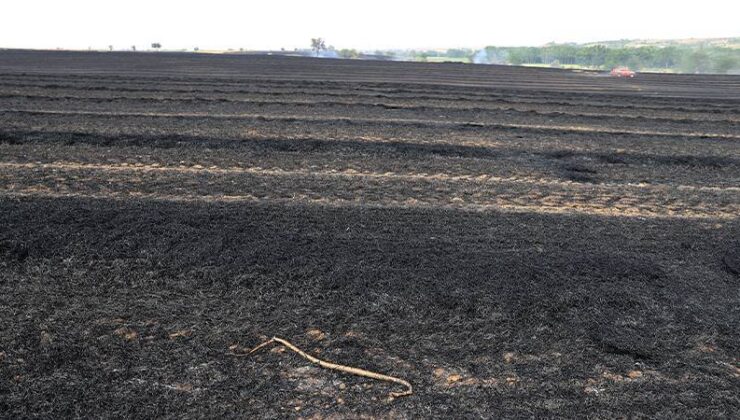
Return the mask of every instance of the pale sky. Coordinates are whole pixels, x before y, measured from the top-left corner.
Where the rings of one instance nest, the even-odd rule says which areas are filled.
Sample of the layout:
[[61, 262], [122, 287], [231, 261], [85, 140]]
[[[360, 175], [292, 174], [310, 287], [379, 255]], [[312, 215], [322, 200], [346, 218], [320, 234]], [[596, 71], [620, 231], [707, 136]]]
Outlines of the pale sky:
[[164, 49], [194, 48], [211, 49], [243, 48], [250, 49], [308, 48], [312, 37], [322, 37], [334, 47], [364, 49], [482, 47], [488, 45], [539, 45], [549, 42], [582, 42], [635, 38], [740, 37], [740, 0], [666, 1], [634, 0], [540, 0], [472, 1], [390, 0], [346, 1], [322, 0], [308, 1], [286, 0], [243, 1], [135, 0], [120, 1], [88, 0], [3, 0], [0, 6], [0, 48], [41, 48], [102, 49], [112, 45], [117, 49], [146, 48], [153, 42], [160, 42]]

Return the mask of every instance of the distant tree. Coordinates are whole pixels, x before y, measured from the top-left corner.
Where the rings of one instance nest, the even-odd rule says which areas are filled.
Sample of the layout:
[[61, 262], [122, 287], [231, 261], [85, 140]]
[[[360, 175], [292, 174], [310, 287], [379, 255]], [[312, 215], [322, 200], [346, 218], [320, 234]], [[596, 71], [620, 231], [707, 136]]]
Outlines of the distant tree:
[[195, 46], [193, 50], [196, 52], [200, 51], [199, 50], [199, 47]]
[[342, 49], [338, 51], [338, 54], [340, 58], [349, 59], [359, 58], [359, 54], [356, 50], [352, 49]]
[[510, 49], [508, 57], [510, 64], [515, 65], [520, 65], [525, 63], [525, 57], [522, 51], [523, 50], [516, 48], [518, 49]]
[[625, 64], [631, 69], [634, 70], [642, 70], [644, 66], [645, 67], [644, 63], [640, 57], [639, 55], [635, 54], [636, 55], [631, 55], [627, 60]]
[[136, 52], [134, 51], [136, 51], [136, 46], [134, 45], [131, 46], [132, 51]]
[[151, 46], [153, 49], [158, 50], [162, 47], [160, 43], [152, 43]]
[[112, 53], [113, 49], [113, 45], [109, 45], [109, 51], [111, 51]]
[[[709, 72], [726, 73], [740, 70], [740, 49], [707, 45], [688, 46], [668, 44], [661, 46], [650, 45], [630, 46], [624, 40], [595, 45], [557, 44], [552, 43], [541, 47], [487, 47], [474, 55], [474, 62], [507, 63], [516, 65], [527, 64], [551, 64], [572, 65], [591, 68], [608, 69], [620, 66], [628, 66], [637, 70], [662, 69], [693, 73], [704, 73]], [[460, 55], [459, 51], [453, 49], [447, 51], [446, 56]], [[438, 55], [427, 52], [430, 58]], [[412, 51], [412, 57], [418, 53]]]
[[426, 52], [422, 52], [424, 51], [417, 53], [415, 53], [414, 59], [417, 61], [423, 62], [427, 62], [430, 55]]
[[315, 53], [317, 57], [319, 56], [321, 51], [327, 49], [326, 47], [325, 40], [322, 38], [312, 38], [311, 41], [311, 48]]
[[704, 48], [700, 48], [685, 56], [682, 65], [682, 71], [689, 73], [707, 73], [710, 69], [710, 58]]
[[509, 62], [509, 53], [508, 49], [497, 47], [489, 46], [485, 48], [485, 61], [486, 61], [492, 64], [504, 64]]
[[656, 52], [657, 67], [670, 68], [674, 67], [679, 63], [681, 55], [679, 50], [674, 46], [668, 46], [660, 49]]
[[615, 67], [628, 65], [627, 62], [630, 58], [630, 52], [628, 48], [609, 48], [605, 60], [605, 65], [608, 70]]
[[714, 72], [722, 74], [727, 74], [731, 70], [738, 68], [740, 68], [740, 61], [735, 57], [727, 54], [717, 57], [714, 61], [713, 68]]
[[465, 58], [471, 56], [475, 52], [469, 49], [454, 48], [452, 49], [448, 49], [445, 54], [446, 57], [453, 58]]

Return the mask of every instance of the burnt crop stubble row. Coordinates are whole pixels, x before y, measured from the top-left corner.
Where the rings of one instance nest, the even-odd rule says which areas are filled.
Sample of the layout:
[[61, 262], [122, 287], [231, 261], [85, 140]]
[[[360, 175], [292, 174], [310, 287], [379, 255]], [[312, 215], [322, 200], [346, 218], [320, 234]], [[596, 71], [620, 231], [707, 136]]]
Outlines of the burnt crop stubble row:
[[[640, 75], [634, 80], [615, 80], [587, 72], [493, 66], [378, 62], [230, 55], [0, 51], [0, 364], [0, 413], [4, 417], [54, 416], [201, 417], [377, 416], [388, 417], [517, 417], [578, 416], [727, 417], [740, 410], [740, 279], [737, 272], [740, 229], [740, 79], [734, 76]], [[414, 384], [415, 395], [387, 402], [391, 386], [316, 368], [278, 348], [245, 359], [228, 356], [229, 348], [248, 348], [273, 335], [285, 337], [316, 357], [401, 377]]]

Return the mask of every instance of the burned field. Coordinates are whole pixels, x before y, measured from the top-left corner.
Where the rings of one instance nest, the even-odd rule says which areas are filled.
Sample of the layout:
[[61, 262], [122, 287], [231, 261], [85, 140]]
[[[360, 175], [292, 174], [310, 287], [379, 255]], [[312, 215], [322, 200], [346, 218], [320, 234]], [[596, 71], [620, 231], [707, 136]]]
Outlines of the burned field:
[[[593, 416], [728, 417], [740, 410], [740, 77], [643, 75], [631, 81], [558, 70], [448, 64], [387, 63], [271, 57], [1, 51], [0, 64], [0, 410], [3, 416], [326, 417], [330, 416], [435, 417]], [[318, 357], [408, 379], [416, 388], [413, 396], [387, 401], [395, 385], [325, 371], [279, 348], [249, 357], [233, 357], [273, 335], [286, 338]]]

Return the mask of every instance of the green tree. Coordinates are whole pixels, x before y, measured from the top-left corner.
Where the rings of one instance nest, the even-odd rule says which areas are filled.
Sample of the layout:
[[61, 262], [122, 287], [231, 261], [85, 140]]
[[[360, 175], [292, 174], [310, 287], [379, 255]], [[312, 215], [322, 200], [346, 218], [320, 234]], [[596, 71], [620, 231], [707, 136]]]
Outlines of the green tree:
[[324, 39], [319, 37], [320, 38], [312, 38], [311, 41], [311, 48], [315, 53], [318, 58], [319, 55], [322, 50], [326, 50], [326, 46], [325, 41]]
[[710, 69], [710, 58], [708, 53], [703, 48], [699, 48], [686, 55], [681, 66], [681, 70], [688, 73], [707, 73]]
[[630, 57], [630, 54], [627, 48], [609, 48], [605, 60], [605, 66], [607, 69], [626, 65]]
[[458, 49], [448, 49], [445, 54], [445, 56], [452, 58], [465, 58], [469, 56], [473, 53], [471, 50], [467, 49], [462, 49], [456, 48]]
[[713, 63], [713, 68], [714, 72], [722, 74], [727, 74], [731, 70], [735, 69], [740, 68], [740, 60], [736, 57], [729, 54], [723, 54], [716, 58]]
[[354, 59], [359, 57], [359, 52], [353, 49], [342, 49], [338, 51], [338, 54], [340, 58], [349, 59]]
[[656, 61], [656, 67], [661, 67], [666, 69], [675, 67], [681, 60], [681, 53], [677, 47], [673, 46], [669, 46], [658, 49], [655, 54]]

